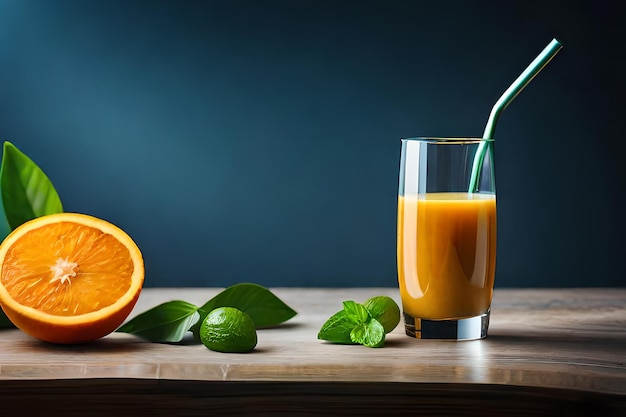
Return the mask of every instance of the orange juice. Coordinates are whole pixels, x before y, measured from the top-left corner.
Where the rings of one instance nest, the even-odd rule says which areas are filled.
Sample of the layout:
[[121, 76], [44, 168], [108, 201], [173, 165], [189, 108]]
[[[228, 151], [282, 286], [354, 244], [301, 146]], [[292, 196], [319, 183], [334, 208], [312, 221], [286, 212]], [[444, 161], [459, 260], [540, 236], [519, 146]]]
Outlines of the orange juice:
[[466, 318], [480, 315], [489, 311], [492, 296], [495, 273], [496, 245], [496, 195], [463, 193], [428, 193], [417, 195], [398, 196], [398, 241], [397, 252], [399, 285], [404, 313], [413, 317], [433, 320]]

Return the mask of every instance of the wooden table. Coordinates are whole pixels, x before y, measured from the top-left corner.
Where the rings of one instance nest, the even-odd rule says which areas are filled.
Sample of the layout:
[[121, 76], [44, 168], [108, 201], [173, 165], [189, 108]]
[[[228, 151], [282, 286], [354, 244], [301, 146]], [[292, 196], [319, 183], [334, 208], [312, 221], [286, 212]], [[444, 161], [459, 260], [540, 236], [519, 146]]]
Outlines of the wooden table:
[[[341, 308], [342, 300], [364, 301], [372, 295], [388, 294], [399, 302], [397, 289], [299, 289], [276, 288], [271, 290], [300, 314], [280, 327], [259, 331], [257, 348], [251, 354], [227, 354], [214, 352], [191, 342], [175, 345], [148, 343], [129, 335], [115, 333], [89, 345], [59, 346], [39, 342], [15, 329], [0, 330], [0, 416], [41, 414], [76, 415], [221, 415], [389, 415], [400, 412], [410, 415], [457, 415], [476, 416], [495, 415], [626, 416], [626, 289], [495, 290], [489, 335], [486, 340], [462, 342], [416, 340], [405, 336], [402, 324], [387, 337], [386, 347], [380, 349], [330, 344], [317, 340], [317, 332], [326, 319]], [[200, 305], [222, 289], [144, 289], [133, 315], [168, 300], [181, 299]]]

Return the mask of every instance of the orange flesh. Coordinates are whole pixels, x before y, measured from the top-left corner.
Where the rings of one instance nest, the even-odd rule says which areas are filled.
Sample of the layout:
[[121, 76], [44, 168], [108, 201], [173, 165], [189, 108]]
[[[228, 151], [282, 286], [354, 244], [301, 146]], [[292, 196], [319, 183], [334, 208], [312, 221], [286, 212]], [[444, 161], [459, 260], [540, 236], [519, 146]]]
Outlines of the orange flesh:
[[3, 285], [15, 301], [22, 305], [34, 308], [48, 314], [60, 316], [74, 316], [94, 312], [117, 302], [130, 288], [134, 265], [128, 249], [114, 237], [95, 228], [70, 222], [62, 222], [42, 226], [30, 231], [16, 241], [6, 254], [0, 277]]

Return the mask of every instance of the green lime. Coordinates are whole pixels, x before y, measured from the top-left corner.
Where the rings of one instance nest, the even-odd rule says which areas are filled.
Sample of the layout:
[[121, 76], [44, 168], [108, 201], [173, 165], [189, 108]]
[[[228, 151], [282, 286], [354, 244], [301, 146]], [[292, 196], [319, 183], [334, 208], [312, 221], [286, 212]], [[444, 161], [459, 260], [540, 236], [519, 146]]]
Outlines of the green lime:
[[381, 323], [385, 331], [385, 334], [391, 332], [400, 323], [400, 309], [394, 300], [387, 296], [375, 296], [366, 301], [363, 305], [369, 311], [370, 315]]
[[254, 323], [248, 314], [232, 307], [221, 307], [215, 309], [210, 312], [200, 326], [200, 338], [202, 342], [208, 349], [221, 352], [234, 353], [243, 353], [251, 351], [257, 345], [257, 335]]

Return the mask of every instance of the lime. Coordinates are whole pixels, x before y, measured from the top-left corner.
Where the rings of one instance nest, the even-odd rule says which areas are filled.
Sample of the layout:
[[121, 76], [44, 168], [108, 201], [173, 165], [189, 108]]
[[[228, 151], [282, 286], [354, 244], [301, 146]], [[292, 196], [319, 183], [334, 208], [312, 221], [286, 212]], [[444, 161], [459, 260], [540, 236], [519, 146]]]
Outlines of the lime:
[[399, 324], [400, 318], [400, 309], [394, 300], [387, 296], [375, 296], [366, 301], [363, 305], [369, 311], [370, 315], [383, 325], [385, 334], [391, 332]]
[[257, 345], [257, 335], [254, 323], [248, 314], [238, 309], [231, 307], [222, 307], [214, 309], [210, 312], [200, 326], [200, 338], [202, 342], [208, 349], [221, 352], [234, 353], [243, 353], [251, 351]]

